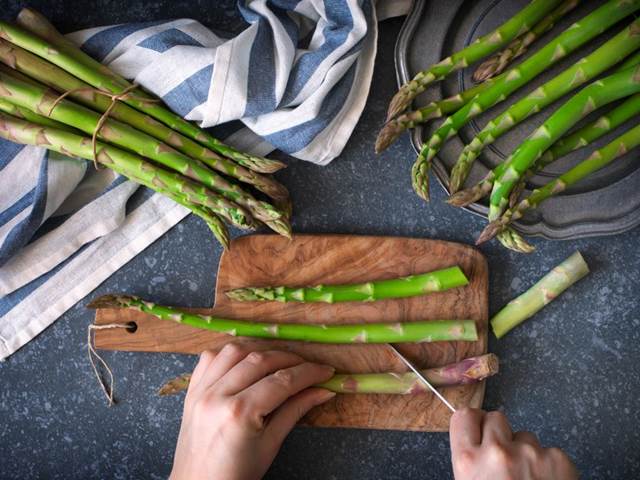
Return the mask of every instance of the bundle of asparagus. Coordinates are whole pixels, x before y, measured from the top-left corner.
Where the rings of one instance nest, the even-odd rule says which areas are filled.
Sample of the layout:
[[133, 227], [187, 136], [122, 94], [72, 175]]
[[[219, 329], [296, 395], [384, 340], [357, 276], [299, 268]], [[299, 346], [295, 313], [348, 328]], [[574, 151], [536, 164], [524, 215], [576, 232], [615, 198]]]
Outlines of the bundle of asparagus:
[[286, 188], [269, 175], [284, 167], [281, 162], [247, 154], [222, 143], [203, 130], [170, 111], [156, 98], [133, 85], [84, 53], [65, 38], [42, 15], [25, 8], [19, 15], [17, 25], [0, 22], [0, 97], [0, 136], [19, 143], [36, 145], [101, 164], [176, 201], [204, 219], [222, 245], [228, 248], [229, 236], [224, 221], [239, 228], [255, 228], [262, 223], [281, 235], [290, 237], [291, 229], [288, 218], [291, 206]]
[[[519, 199], [530, 177], [557, 159], [596, 140], [637, 114], [640, 110], [637, 93], [638, 74], [635, 68], [640, 62], [640, 20], [636, 19], [601, 46], [513, 105], [488, 123], [463, 150], [451, 172], [449, 188], [451, 196], [448, 202], [455, 206], [466, 206], [481, 199], [491, 193], [489, 219], [492, 223], [478, 241], [496, 236], [505, 247], [522, 252], [530, 252], [534, 249], [508, 225], [545, 199], [606, 165], [635, 145], [635, 128], [596, 153], [579, 166], [578, 172], [573, 169], [535, 194], [529, 201]], [[505, 72], [505, 67], [577, 5], [580, 0], [566, 0], [552, 5], [533, 1], [507, 23], [446, 60], [423, 71], [402, 88], [391, 103], [389, 119], [377, 138], [376, 151], [383, 150], [405, 130], [434, 118], [450, 115], [424, 144], [412, 170], [412, 183], [418, 195], [427, 200], [429, 196], [428, 177], [432, 160], [445, 142], [470, 120], [505, 99], [570, 53], [587, 44], [621, 20], [640, 11], [640, 0], [610, 0], [572, 25], [518, 65]], [[502, 163], [477, 184], [467, 190], [461, 190], [474, 161], [484, 148], [532, 115], [616, 65], [615, 74], [589, 85], [552, 116], [553, 120], [539, 128]], [[412, 112], [402, 113], [411, 100], [430, 83], [444, 78], [447, 74], [481, 59], [491, 48], [489, 38], [502, 37], [504, 25], [520, 22], [524, 29], [494, 51], [509, 43], [505, 49], [490, 57], [477, 68], [473, 78], [482, 82], [465, 91]], [[588, 113], [615, 100], [628, 97], [624, 103], [596, 121], [568, 135], [562, 136]], [[532, 21], [531, 12], [534, 8], [539, 15]], [[477, 47], [477, 43], [485, 44], [484, 50]], [[450, 65], [450, 70], [443, 69], [443, 64]]]
[[[388, 373], [337, 374], [327, 381], [315, 386], [342, 394], [387, 394], [406, 395], [426, 393], [430, 392], [420, 379], [412, 372], [400, 373], [392, 372]], [[499, 365], [498, 357], [492, 353], [468, 358], [459, 362], [435, 368], [426, 369], [421, 372], [433, 386], [444, 387], [462, 385], [479, 382], [498, 373]], [[187, 389], [191, 378], [191, 374], [183, 374], [167, 382], [159, 389], [158, 394], [164, 396], [176, 394]]]

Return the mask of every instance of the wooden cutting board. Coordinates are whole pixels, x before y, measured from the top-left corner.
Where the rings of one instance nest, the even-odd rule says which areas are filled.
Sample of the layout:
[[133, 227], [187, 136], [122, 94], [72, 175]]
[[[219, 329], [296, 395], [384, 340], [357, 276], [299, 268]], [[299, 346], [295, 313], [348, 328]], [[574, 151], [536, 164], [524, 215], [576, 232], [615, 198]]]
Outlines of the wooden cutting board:
[[[281, 322], [336, 323], [361, 322], [391, 322], [436, 319], [475, 319], [480, 339], [475, 342], [444, 342], [428, 344], [398, 344], [399, 349], [420, 368], [435, 367], [487, 352], [488, 290], [488, 268], [484, 257], [473, 247], [443, 241], [403, 238], [347, 235], [296, 235], [292, 241], [276, 235], [252, 235], [234, 239], [230, 250], [223, 254], [219, 266], [214, 308], [195, 311], [219, 316]], [[99, 330], [94, 333], [97, 349], [198, 354], [205, 349], [219, 350], [227, 342], [245, 342], [261, 349], [283, 349], [294, 352], [309, 360], [333, 365], [338, 371], [356, 373], [392, 371], [402, 372], [407, 370], [385, 345], [329, 345], [295, 342], [240, 339], [157, 319], [133, 310], [102, 309], [96, 312], [96, 324], [136, 322], [135, 332], [119, 329]], [[414, 298], [364, 303], [323, 304], [232, 302], [223, 294], [229, 289], [252, 285], [306, 285], [359, 282], [421, 273], [459, 264], [471, 282], [466, 287]], [[425, 431], [447, 431], [451, 412], [432, 394], [406, 395], [337, 395], [333, 400], [311, 411], [301, 423], [315, 426], [368, 428]], [[443, 394], [453, 405], [481, 407], [486, 385], [482, 383], [442, 389]]]

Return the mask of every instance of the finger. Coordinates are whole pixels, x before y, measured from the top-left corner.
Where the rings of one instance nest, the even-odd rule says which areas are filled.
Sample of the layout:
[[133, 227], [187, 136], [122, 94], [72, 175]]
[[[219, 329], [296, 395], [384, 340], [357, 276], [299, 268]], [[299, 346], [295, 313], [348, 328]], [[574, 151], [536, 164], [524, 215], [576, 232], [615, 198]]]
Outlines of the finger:
[[541, 447], [539, 441], [535, 435], [530, 432], [524, 431], [520, 431], [513, 434], [513, 441], [531, 445], [532, 446], [537, 448]]
[[459, 451], [480, 445], [482, 441], [482, 425], [484, 417], [486, 413], [480, 409], [463, 408], [457, 410], [451, 418], [450, 425], [450, 442], [453, 456]]
[[496, 411], [486, 413], [483, 423], [482, 432], [482, 443], [489, 442], [496, 442], [501, 444], [505, 444], [511, 442], [513, 438], [513, 433], [506, 417], [502, 412]]
[[307, 388], [319, 383], [326, 381], [334, 375], [334, 367], [311, 363], [303, 363], [288, 368], [279, 370], [273, 374], [264, 378], [238, 394], [239, 399], [246, 403], [251, 411], [258, 415], [265, 416], [274, 411], [290, 397]]
[[205, 372], [213, 361], [215, 357], [215, 353], [210, 350], [204, 350], [200, 355], [197, 363], [192, 373], [191, 378], [189, 384], [188, 391], [195, 389], [199, 383], [200, 383]]
[[[202, 373], [194, 371], [194, 378], [197, 372], [200, 378], [196, 385], [194, 385], [194, 393], [202, 391], [208, 388], [215, 383], [227, 373], [231, 369], [248, 355], [251, 350], [244, 346], [233, 343], [229, 343], [222, 348], [217, 354], [212, 353], [207, 355], [213, 359], [200, 370]], [[193, 376], [191, 382], [195, 384]]]
[[310, 410], [314, 407], [324, 403], [335, 396], [335, 393], [321, 388], [307, 388], [287, 400], [276, 410], [275, 410], [270, 418], [265, 431], [265, 435], [269, 436], [273, 445], [277, 448], [281, 445], [285, 438], [299, 420]]
[[279, 370], [303, 363], [305, 361], [299, 356], [289, 352], [273, 351], [264, 351], [262, 352], [251, 352], [241, 361], [234, 366], [216, 383], [215, 387], [216, 391], [224, 395], [234, 395], [249, 387], [265, 377]]

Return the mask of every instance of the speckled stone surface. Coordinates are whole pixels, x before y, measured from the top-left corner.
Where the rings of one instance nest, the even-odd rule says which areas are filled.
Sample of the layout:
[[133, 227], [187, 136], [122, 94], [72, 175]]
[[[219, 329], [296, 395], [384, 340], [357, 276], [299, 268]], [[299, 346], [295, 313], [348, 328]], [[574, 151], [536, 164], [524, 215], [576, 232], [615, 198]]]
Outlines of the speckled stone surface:
[[[529, 322], [498, 342], [492, 338], [489, 349], [501, 356], [501, 373], [488, 381], [485, 409], [503, 409], [516, 428], [536, 431], [543, 444], [565, 448], [586, 478], [640, 478], [640, 416], [636, 400], [640, 395], [640, 242], [638, 229], [616, 237], [554, 243], [536, 239], [537, 252], [530, 256], [515, 255], [493, 244], [482, 247], [491, 268], [491, 308], [493, 312], [576, 249], [581, 250], [594, 272]], [[177, 355], [106, 353], [105, 357], [116, 374], [117, 407], [107, 408], [86, 358], [86, 326], [92, 322], [92, 313], [84, 308], [86, 298], [37, 338], [0, 365], [0, 478], [166, 478], [169, 472], [182, 409], [182, 397], [159, 399], [154, 392], [166, 379], [192, 369], [196, 358]], [[381, 156], [373, 156], [374, 137], [396, 83], [391, 51], [402, 21], [398, 19], [382, 23], [374, 81], [366, 110], [343, 154], [325, 169], [295, 161], [278, 177], [290, 188], [295, 202], [294, 230], [301, 233], [330, 232], [410, 236], [472, 242], [484, 224], [480, 219], [445, 205], [442, 189], [434, 183], [432, 204], [426, 205], [412, 193], [409, 174], [413, 153], [406, 137]], [[298, 428], [291, 434], [266, 478], [273, 479], [450, 479], [448, 435], [356, 430]], [[205, 225], [195, 218], [187, 218], [98, 288], [89, 298], [111, 291], [126, 291], [171, 304], [190, 306], [211, 305], [219, 251]], [[40, 0], [29, 3], [50, 17], [63, 31], [102, 24], [189, 16], [213, 28], [235, 32], [243, 28], [232, 1], [88, 1]], [[23, 2], [4, 0], [0, 16], [11, 19]]]

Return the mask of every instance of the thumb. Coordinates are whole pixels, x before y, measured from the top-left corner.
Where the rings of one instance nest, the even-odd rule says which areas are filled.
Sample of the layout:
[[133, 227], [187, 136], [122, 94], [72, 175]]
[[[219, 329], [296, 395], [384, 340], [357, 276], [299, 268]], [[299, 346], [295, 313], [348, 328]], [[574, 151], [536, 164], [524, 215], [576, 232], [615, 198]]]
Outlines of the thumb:
[[298, 421], [310, 410], [314, 407], [326, 402], [335, 396], [335, 393], [325, 389], [319, 388], [308, 388], [291, 397], [276, 410], [272, 413], [266, 430], [266, 434], [271, 437], [275, 447], [279, 447]]

